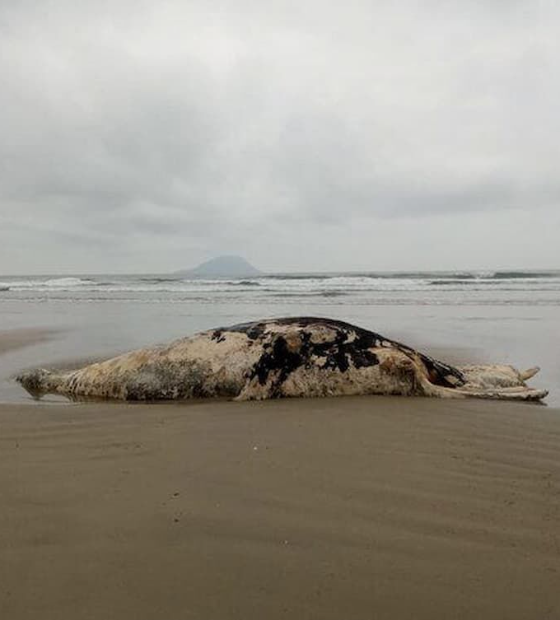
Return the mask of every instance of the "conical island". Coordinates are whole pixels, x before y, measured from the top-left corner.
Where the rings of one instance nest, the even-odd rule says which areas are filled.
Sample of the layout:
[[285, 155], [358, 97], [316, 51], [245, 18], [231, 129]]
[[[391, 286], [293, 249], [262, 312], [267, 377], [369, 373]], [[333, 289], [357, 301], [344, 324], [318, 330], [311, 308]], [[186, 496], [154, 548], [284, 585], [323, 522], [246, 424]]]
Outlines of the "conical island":
[[245, 259], [239, 256], [231, 255], [229, 256], [221, 256], [214, 258], [202, 263], [193, 269], [178, 271], [182, 275], [186, 275], [196, 277], [254, 277], [263, 274]]

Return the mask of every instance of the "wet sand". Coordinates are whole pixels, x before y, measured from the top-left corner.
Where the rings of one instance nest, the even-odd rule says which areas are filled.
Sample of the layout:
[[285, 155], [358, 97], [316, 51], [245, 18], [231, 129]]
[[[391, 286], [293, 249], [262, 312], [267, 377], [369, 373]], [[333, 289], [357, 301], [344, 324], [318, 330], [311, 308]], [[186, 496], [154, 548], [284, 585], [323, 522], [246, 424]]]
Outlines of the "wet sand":
[[47, 340], [56, 333], [54, 330], [35, 328], [27, 329], [16, 329], [5, 331], [0, 331], [0, 355], [12, 351], [34, 345]]
[[386, 619], [405, 618], [540, 619], [560, 617], [560, 412], [545, 407], [466, 401], [368, 397], [255, 403], [201, 403], [185, 405], [0, 405], [0, 617], [12, 620], [152, 619]]

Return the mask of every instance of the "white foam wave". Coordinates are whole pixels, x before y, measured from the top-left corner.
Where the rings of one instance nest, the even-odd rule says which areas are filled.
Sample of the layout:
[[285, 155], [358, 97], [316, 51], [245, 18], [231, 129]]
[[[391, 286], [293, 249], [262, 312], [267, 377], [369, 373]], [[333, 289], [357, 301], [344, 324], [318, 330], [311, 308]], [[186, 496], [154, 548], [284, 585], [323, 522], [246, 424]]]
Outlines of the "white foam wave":
[[57, 288], [64, 287], [62, 288], [81, 286], [87, 285], [91, 285], [93, 281], [89, 279], [83, 279], [75, 277], [62, 277], [58, 278], [50, 279], [44, 282], [42, 286], [49, 287]]

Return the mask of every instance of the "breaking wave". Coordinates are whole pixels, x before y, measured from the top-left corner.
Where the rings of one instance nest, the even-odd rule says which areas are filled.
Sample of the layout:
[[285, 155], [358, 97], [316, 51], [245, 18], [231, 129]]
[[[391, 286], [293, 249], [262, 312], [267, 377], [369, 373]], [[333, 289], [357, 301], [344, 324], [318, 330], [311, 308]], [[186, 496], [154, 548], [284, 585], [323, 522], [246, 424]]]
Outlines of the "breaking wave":
[[84, 279], [76, 277], [63, 277], [46, 280], [43, 284], [43, 286], [56, 288], [63, 287], [71, 287], [91, 285], [94, 281], [94, 280], [87, 278]]

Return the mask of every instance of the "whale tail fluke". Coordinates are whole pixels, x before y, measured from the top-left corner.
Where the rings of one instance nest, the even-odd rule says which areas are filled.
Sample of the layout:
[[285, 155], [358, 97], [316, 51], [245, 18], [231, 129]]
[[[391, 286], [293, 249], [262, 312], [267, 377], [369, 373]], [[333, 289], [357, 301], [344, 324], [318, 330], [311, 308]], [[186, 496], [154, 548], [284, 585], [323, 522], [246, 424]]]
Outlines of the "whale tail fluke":
[[539, 371], [540, 373], [540, 367], [534, 367], [529, 369], [528, 369], [519, 373], [520, 378], [522, 381], [526, 381], [530, 379], [535, 376]]
[[45, 369], [35, 369], [33, 370], [23, 372], [16, 376], [16, 381], [22, 385], [30, 395], [37, 399], [46, 393], [56, 391], [56, 387], [61, 383], [61, 377]]
[[448, 397], [452, 396], [499, 400], [509, 400], [533, 402], [541, 401], [547, 397], [548, 390], [530, 387], [526, 382], [538, 373], [540, 369], [536, 367], [521, 371], [510, 365], [471, 365], [461, 367], [467, 382], [453, 390], [446, 390], [442, 395]]

